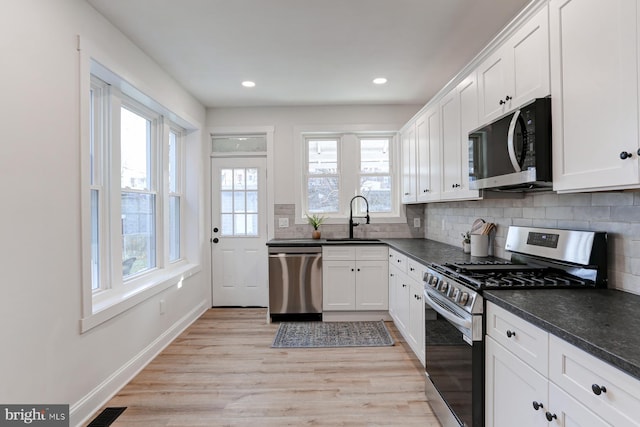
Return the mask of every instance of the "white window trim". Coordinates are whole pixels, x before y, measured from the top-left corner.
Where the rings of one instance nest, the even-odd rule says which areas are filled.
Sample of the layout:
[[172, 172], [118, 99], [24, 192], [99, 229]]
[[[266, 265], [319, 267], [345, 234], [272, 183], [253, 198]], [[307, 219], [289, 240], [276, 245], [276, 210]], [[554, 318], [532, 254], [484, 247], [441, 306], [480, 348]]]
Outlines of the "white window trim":
[[[80, 124], [81, 186], [82, 293], [82, 311], [79, 330], [83, 333], [115, 317], [155, 295], [173, 286], [181, 288], [185, 279], [201, 271], [201, 266], [186, 259], [185, 235], [187, 231], [181, 226], [181, 259], [164, 266], [165, 246], [159, 251], [157, 267], [146, 274], [133, 276], [124, 286], [113, 287], [110, 283], [103, 284], [103, 288], [93, 291], [91, 283], [91, 212], [90, 145], [90, 128], [89, 123], [91, 76], [93, 74], [141, 104], [151, 108], [154, 112], [167, 117], [178, 126], [190, 130], [195, 130], [194, 126], [165, 108], [137, 89], [117, 74], [104, 66], [96, 57], [99, 50], [89, 41], [78, 36], [78, 48], [80, 59], [79, 89], [80, 93]], [[111, 176], [109, 185], [118, 190], [116, 196], [120, 196], [120, 177], [119, 162], [117, 162], [117, 174]], [[113, 271], [118, 270], [121, 278], [121, 263], [107, 260], [105, 266]], [[111, 219], [120, 217], [119, 200], [117, 206], [109, 205]], [[164, 218], [162, 212], [157, 219], [157, 226], [163, 226], [163, 235], [166, 231]], [[114, 198], [113, 194], [103, 194], [101, 199]], [[101, 252], [101, 263], [105, 256], [112, 257], [112, 250], [107, 255]], [[163, 158], [159, 166], [163, 168], [166, 162]], [[185, 189], [183, 185], [183, 195], [180, 202], [184, 202]], [[155, 204], [166, 203], [164, 197]], [[119, 127], [119, 123], [112, 123], [111, 128]], [[166, 151], [163, 144], [159, 155]], [[181, 203], [181, 210], [185, 210], [184, 203]], [[106, 235], [101, 228], [102, 238]], [[106, 149], [100, 154], [107, 155]], [[116, 162], [111, 162], [111, 170]], [[105, 185], [104, 193], [109, 192]], [[114, 153], [118, 158], [120, 153]], [[184, 221], [183, 214], [180, 221]]]
[[[348, 145], [340, 142], [346, 136], [354, 136], [358, 138], [392, 136], [389, 151], [392, 168], [392, 186], [396, 197], [392, 200], [393, 210], [389, 213], [372, 213], [370, 218], [375, 218], [378, 223], [406, 223], [406, 213], [405, 206], [400, 203], [400, 181], [401, 177], [400, 164], [400, 149], [398, 141], [398, 130], [394, 130], [394, 126], [362, 124], [363, 125], [324, 125], [294, 126], [294, 168], [295, 190], [295, 224], [307, 224], [305, 194], [307, 158], [306, 147], [306, 139], [310, 137], [339, 137], [339, 166], [341, 161], [360, 161], [360, 155], [357, 150], [351, 149]], [[355, 194], [349, 194], [345, 191], [340, 192], [340, 213], [328, 215], [325, 224], [344, 224], [349, 216], [349, 202]], [[351, 179], [346, 177], [349, 187], [358, 188], [347, 180]], [[351, 150], [348, 154], [344, 151]]]

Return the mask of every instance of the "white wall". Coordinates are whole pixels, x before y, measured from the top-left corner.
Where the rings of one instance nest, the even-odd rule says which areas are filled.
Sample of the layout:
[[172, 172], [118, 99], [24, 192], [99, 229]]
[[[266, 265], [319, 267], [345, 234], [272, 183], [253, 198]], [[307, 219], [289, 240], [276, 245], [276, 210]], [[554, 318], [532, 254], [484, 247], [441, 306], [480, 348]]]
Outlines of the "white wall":
[[[81, 294], [79, 98], [79, 64], [76, 35], [86, 36], [103, 49], [126, 73], [125, 77], [167, 107], [203, 129], [205, 109], [83, 0], [9, 0], [2, 3], [3, 24], [0, 28], [0, 50], [3, 64], [0, 70], [0, 112], [2, 143], [0, 157], [0, 237], [0, 270], [2, 277], [0, 296], [0, 403], [63, 403], [72, 405], [72, 426], [86, 418], [174, 335], [205, 307], [209, 297], [208, 265], [203, 265], [202, 271], [186, 281], [181, 289], [172, 288], [84, 334], [80, 334]], [[192, 170], [189, 193], [202, 198], [202, 133], [195, 133], [189, 155]], [[188, 210], [189, 220], [203, 229], [203, 207], [195, 200]], [[199, 242], [192, 254], [199, 258], [206, 244]], [[167, 313], [159, 315], [159, 298], [166, 301]]]
[[275, 204], [295, 204], [294, 171], [294, 143], [300, 143], [294, 134], [294, 128], [302, 126], [312, 129], [314, 125], [320, 126], [336, 125], [336, 131], [340, 130], [338, 125], [382, 125], [398, 131], [423, 105], [391, 105], [387, 106], [338, 106], [316, 107], [276, 107], [254, 108], [213, 108], [207, 110], [207, 128], [218, 126], [275, 126], [274, 143], [274, 171], [269, 171], [274, 175], [275, 193]]

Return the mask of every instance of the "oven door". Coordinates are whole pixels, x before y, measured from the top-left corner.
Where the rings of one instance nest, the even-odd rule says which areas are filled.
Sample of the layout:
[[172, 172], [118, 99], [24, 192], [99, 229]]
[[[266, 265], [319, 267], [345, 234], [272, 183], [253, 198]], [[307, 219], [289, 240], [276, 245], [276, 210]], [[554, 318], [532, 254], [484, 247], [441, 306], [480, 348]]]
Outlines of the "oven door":
[[425, 341], [427, 378], [426, 393], [433, 410], [443, 427], [473, 426], [474, 427], [483, 426], [484, 422], [483, 408], [484, 404], [483, 392], [484, 382], [484, 354], [482, 341], [473, 341], [470, 335], [464, 335], [472, 329], [471, 322], [482, 321], [480, 316], [470, 316], [465, 319], [450, 309], [434, 295], [425, 289], [425, 306], [434, 310], [437, 314], [426, 320]]

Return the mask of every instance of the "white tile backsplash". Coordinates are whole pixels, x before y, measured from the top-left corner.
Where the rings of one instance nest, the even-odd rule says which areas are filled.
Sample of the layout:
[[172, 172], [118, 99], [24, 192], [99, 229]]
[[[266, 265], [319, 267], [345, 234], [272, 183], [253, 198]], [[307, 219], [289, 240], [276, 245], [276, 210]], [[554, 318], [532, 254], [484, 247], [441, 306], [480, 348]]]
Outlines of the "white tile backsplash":
[[457, 246], [461, 246], [461, 233], [466, 232], [477, 217], [498, 225], [493, 247], [494, 255], [508, 259], [509, 254], [504, 251], [506, 233], [510, 225], [577, 229], [604, 231], [608, 233], [609, 287], [634, 293], [640, 295], [640, 191], [616, 192], [568, 194], [558, 194], [553, 192], [525, 194], [522, 199], [490, 199], [477, 201], [459, 202], [433, 203], [425, 205], [425, 217], [423, 223], [427, 224], [425, 237]]

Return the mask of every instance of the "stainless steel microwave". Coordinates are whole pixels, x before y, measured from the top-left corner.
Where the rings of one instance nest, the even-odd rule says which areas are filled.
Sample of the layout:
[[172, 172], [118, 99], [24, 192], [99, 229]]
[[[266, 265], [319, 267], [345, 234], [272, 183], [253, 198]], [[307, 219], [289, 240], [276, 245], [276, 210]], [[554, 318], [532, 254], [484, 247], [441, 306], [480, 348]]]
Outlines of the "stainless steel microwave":
[[518, 191], [550, 189], [552, 185], [551, 138], [551, 107], [550, 98], [539, 98], [492, 123], [469, 134], [469, 172], [471, 189], [492, 189], [506, 191]]

